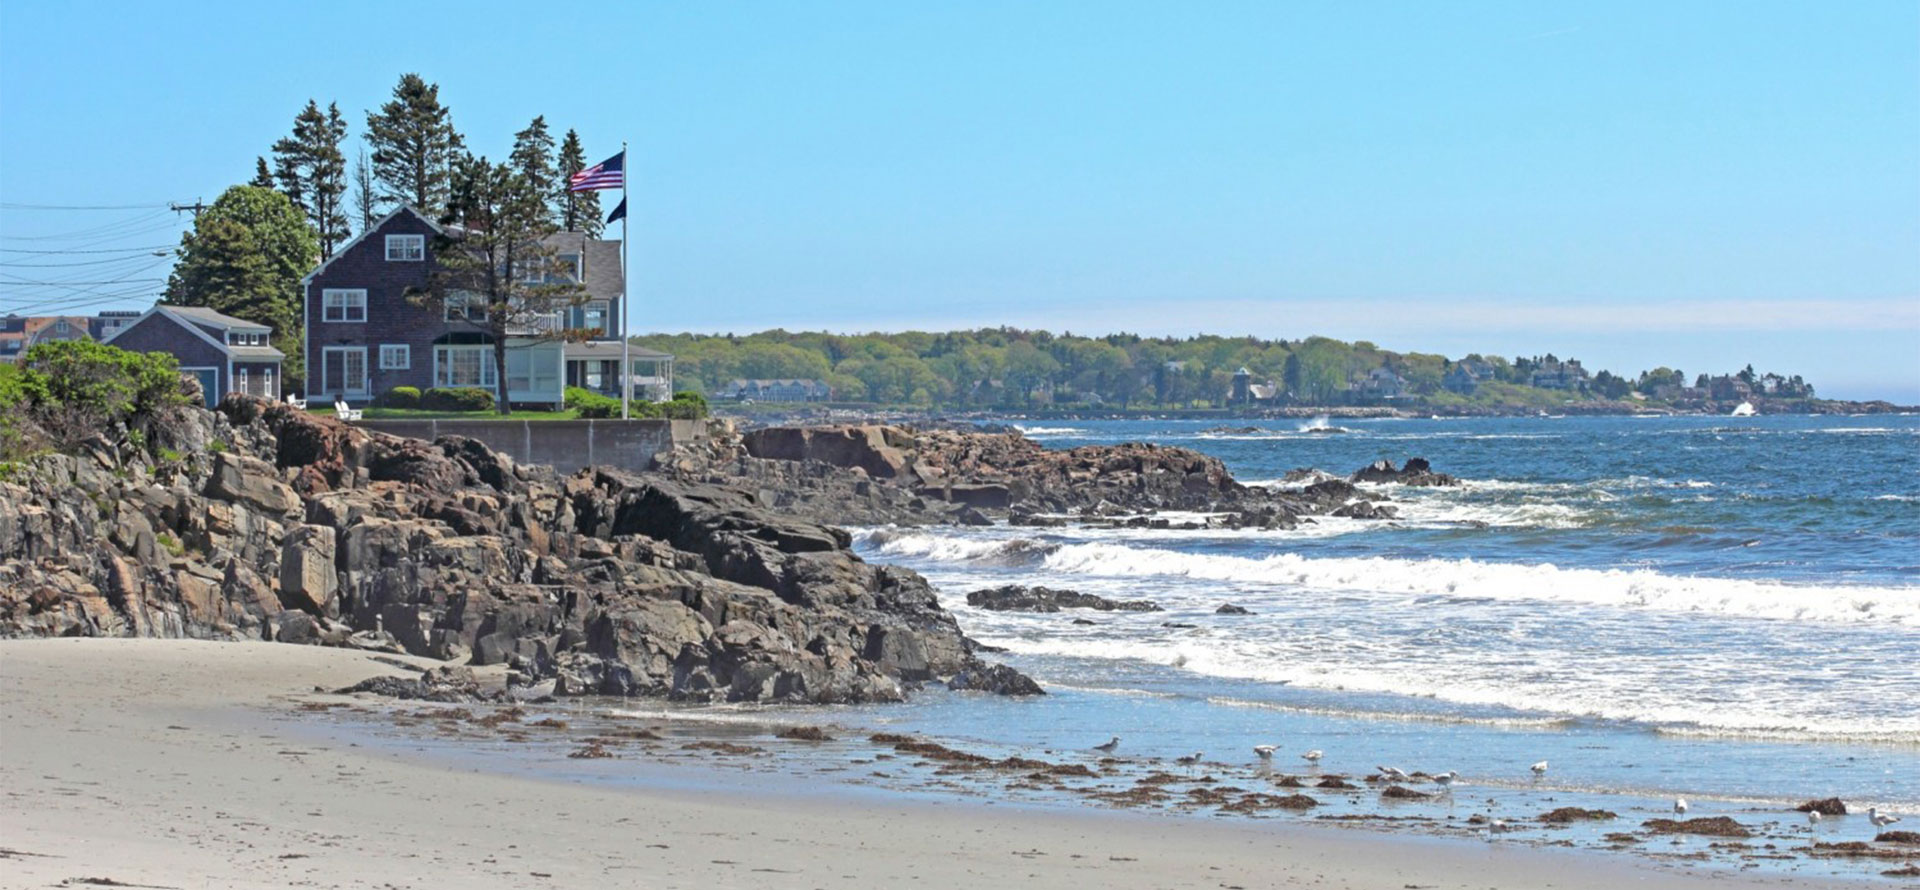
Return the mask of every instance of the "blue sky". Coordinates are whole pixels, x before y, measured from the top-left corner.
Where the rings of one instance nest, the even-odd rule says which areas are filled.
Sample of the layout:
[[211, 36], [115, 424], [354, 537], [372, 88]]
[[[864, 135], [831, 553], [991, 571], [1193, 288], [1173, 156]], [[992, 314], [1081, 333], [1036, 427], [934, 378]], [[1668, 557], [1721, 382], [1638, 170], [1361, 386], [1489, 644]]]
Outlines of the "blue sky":
[[[471, 148], [497, 157], [534, 114], [579, 131], [595, 159], [632, 142], [635, 327], [649, 330], [892, 329], [1014, 324], [1088, 333], [1327, 335], [1426, 352], [1556, 353], [1629, 374], [1664, 363], [1693, 373], [1756, 366], [1807, 375], [1826, 395], [1920, 402], [1920, 3], [1164, 3], [1086, 2], [575, 4], [543, 17], [525, 4], [337, 3], [328, 5], [5, 2], [0, 7], [0, 244], [17, 250], [76, 242], [44, 237], [105, 225], [101, 247], [174, 243], [183, 223], [141, 210], [55, 211], [18, 205], [152, 205], [207, 198], [244, 179], [308, 98], [339, 102], [358, 134], [404, 70], [437, 82]], [[45, 299], [46, 291], [0, 284], [0, 311]], [[2, 280], [50, 272], [14, 265]]]

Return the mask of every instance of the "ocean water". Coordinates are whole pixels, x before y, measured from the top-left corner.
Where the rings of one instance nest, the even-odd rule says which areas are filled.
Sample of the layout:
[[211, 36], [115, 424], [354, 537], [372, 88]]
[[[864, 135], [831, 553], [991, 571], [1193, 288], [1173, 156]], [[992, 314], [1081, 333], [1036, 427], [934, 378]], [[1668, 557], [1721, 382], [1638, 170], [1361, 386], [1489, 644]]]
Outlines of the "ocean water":
[[[1421, 456], [1466, 483], [1457, 489], [1380, 487], [1401, 509], [1399, 522], [1325, 520], [1290, 531], [861, 528], [855, 545], [865, 559], [908, 566], [929, 576], [965, 630], [1055, 693], [1037, 702], [930, 694], [902, 707], [853, 710], [849, 718], [1017, 749], [1080, 749], [1119, 734], [1126, 754], [1155, 758], [1204, 751], [1210, 760], [1246, 761], [1251, 744], [1280, 744], [1279, 763], [1301, 769], [1300, 751], [1324, 749], [1323, 770], [1360, 774], [1379, 764], [1462, 774], [1462, 784], [1534, 795], [1618, 796], [1626, 809], [1684, 794], [1705, 811], [1770, 811], [1814, 797], [1840, 796], [1853, 805], [1920, 811], [1920, 417], [1339, 419], [1343, 434], [1307, 433], [1300, 421], [1255, 422], [1256, 432], [1210, 433], [1213, 423], [1154, 421], [1055, 423], [1026, 430], [1052, 447], [1136, 440], [1182, 446], [1218, 456], [1241, 481], [1256, 484], [1304, 466], [1346, 473], [1377, 459]], [[1160, 602], [1163, 613], [998, 614], [966, 606], [966, 591], [1012, 582]], [[1545, 758], [1549, 773], [1535, 778], [1526, 766]], [[1215, 614], [1227, 602], [1254, 614]]]

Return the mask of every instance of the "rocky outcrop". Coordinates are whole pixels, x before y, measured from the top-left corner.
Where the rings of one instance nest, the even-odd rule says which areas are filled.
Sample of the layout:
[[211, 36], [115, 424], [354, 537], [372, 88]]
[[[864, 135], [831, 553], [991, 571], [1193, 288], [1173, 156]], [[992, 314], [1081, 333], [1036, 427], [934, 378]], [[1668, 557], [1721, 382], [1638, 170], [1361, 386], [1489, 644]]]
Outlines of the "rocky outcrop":
[[399, 649], [421, 657], [507, 665], [521, 683], [552, 682], [556, 694], [656, 695], [689, 700], [843, 702], [897, 700], [917, 684], [994, 676], [994, 688], [1032, 692], [983, 665], [924, 579], [909, 571], [864, 563], [850, 552], [845, 531], [771, 511], [760, 493], [708, 482], [598, 470], [562, 477], [543, 467], [526, 467], [459, 436], [428, 442], [382, 435], [276, 404], [235, 396], [218, 413], [195, 410], [165, 436], [178, 460], [55, 455], [17, 465], [0, 484], [0, 636], [145, 636], [275, 640]]
[[[1212, 525], [1235, 528], [1293, 529], [1304, 517], [1330, 514], [1357, 499], [1382, 502], [1384, 494], [1355, 492], [1345, 481], [1348, 496], [1335, 498], [1332, 492], [1240, 485], [1219, 460], [1188, 449], [1129, 443], [1051, 450], [1013, 430], [921, 429], [873, 425], [762, 428], [736, 436], [721, 428], [711, 441], [661, 457], [659, 473], [685, 480], [734, 484], [753, 492], [759, 504], [837, 524], [875, 525], [978, 524], [998, 518], [1020, 525], [1051, 526], [1073, 523], [1151, 528], [1155, 512], [1173, 510], [1214, 514]], [[1452, 484], [1450, 477], [1432, 473], [1417, 457], [1404, 472], [1387, 465], [1392, 480], [1406, 484]], [[1357, 509], [1342, 515], [1391, 519], [1391, 510]], [[1293, 482], [1325, 483], [1337, 477], [1310, 473]]]
[[1360, 469], [1350, 476], [1352, 482], [1399, 484], [1413, 486], [1457, 486], [1460, 481], [1449, 475], [1433, 472], [1428, 461], [1420, 457], [1408, 458], [1404, 467], [1396, 468], [1392, 461], [1383, 459]]
[[978, 590], [968, 593], [967, 598], [968, 605], [992, 611], [1013, 611], [1043, 613], [1054, 613], [1066, 608], [1090, 609], [1102, 611], [1161, 611], [1161, 607], [1155, 603], [1143, 600], [1131, 601], [1112, 600], [1095, 595], [1036, 586], [1007, 585], [997, 588]]

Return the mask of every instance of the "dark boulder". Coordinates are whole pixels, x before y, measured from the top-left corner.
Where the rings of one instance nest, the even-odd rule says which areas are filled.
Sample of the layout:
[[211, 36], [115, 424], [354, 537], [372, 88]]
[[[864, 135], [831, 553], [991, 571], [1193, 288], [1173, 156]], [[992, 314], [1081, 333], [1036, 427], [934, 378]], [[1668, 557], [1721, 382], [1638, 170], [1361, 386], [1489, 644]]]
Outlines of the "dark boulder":
[[1008, 585], [1003, 587], [973, 591], [967, 595], [968, 605], [992, 611], [1013, 611], [1047, 613], [1057, 612], [1064, 608], [1079, 608], [1103, 611], [1161, 611], [1161, 607], [1150, 601], [1119, 601], [1074, 591], [1015, 585]]
[[1460, 483], [1455, 477], [1433, 472], [1429, 461], [1420, 457], [1408, 458], [1404, 467], [1396, 468], [1392, 461], [1383, 459], [1360, 469], [1350, 476], [1352, 481], [1417, 486], [1454, 486]]
[[976, 663], [955, 676], [947, 683], [949, 689], [956, 690], [987, 692], [1000, 695], [1017, 696], [1044, 695], [1044, 690], [1032, 679], [1005, 665], [997, 664]]

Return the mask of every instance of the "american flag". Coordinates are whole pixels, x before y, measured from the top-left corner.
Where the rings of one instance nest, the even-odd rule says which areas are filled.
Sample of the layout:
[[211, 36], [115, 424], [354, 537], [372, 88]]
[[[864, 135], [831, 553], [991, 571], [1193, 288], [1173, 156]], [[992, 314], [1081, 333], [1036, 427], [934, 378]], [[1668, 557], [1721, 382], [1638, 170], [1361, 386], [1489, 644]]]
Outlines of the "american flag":
[[619, 188], [624, 187], [624, 150], [605, 161], [574, 174], [570, 179], [569, 190], [574, 192]]

